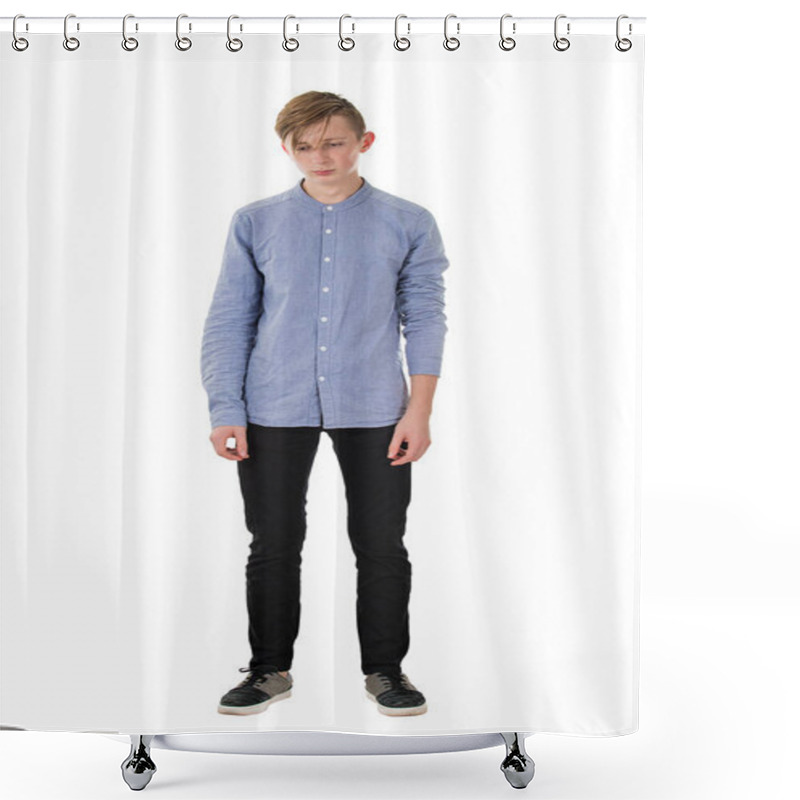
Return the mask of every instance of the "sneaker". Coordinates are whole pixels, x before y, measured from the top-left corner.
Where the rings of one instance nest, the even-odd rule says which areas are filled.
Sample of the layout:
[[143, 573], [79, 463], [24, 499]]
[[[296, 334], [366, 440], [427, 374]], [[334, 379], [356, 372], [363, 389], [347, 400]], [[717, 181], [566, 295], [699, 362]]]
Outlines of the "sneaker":
[[291, 697], [291, 689], [293, 682], [290, 671], [284, 678], [278, 670], [271, 666], [265, 666], [254, 670], [248, 667], [240, 668], [239, 672], [250, 672], [249, 676], [235, 687], [230, 690], [221, 698], [218, 708], [218, 712], [224, 714], [246, 715], [259, 713], [263, 711], [273, 702]]
[[377, 703], [378, 709], [381, 713], [392, 716], [415, 715], [425, 713], [427, 709], [425, 697], [409, 681], [405, 673], [392, 673], [379, 672], [366, 675], [366, 685], [367, 697]]

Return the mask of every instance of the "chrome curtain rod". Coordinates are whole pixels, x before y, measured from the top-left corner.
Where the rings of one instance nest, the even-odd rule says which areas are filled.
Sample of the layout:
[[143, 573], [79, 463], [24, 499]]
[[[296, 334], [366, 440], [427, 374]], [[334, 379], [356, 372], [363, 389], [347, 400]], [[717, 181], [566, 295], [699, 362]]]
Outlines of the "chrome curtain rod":
[[[343, 19], [346, 34], [357, 31], [363, 33], [377, 33], [391, 31], [398, 20], [402, 33], [413, 31], [414, 34], [441, 34], [445, 16], [429, 17], [400, 15], [379, 17], [364, 17], [345, 14], [338, 17], [310, 17], [290, 15], [267, 17], [253, 17], [232, 15], [237, 30], [246, 33], [281, 33], [285, 19], [289, 17], [293, 31], [304, 34], [335, 33]], [[11, 33], [15, 18], [18, 33], [56, 33], [62, 31], [66, 18], [72, 30], [87, 33], [121, 33], [123, 17], [87, 17], [71, 14], [61, 17], [40, 17], [20, 14], [15, 17], [0, 17], [0, 30]], [[559, 29], [565, 31], [568, 23], [571, 33], [615, 33], [616, 17], [573, 17], [559, 14]], [[449, 30], [457, 34], [497, 33], [501, 15], [486, 17], [460, 17], [449, 13]], [[545, 17], [518, 17], [507, 14], [505, 26], [507, 32], [520, 35], [552, 32], [556, 15]], [[228, 17], [206, 17], [181, 14], [182, 26], [191, 33], [225, 33]], [[167, 32], [175, 29], [176, 17], [129, 16], [128, 29], [152, 32]], [[641, 33], [647, 18], [623, 15], [624, 34]]]
[[[122, 46], [125, 50], [135, 50], [139, 42], [130, 33], [161, 32], [174, 28], [178, 50], [188, 50], [191, 46], [191, 38], [185, 34], [219, 34], [224, 21], [228, 49], [235, 52], [243, 47], [242, 41], [233, 36], [233, 31], [243, 34], [275, 34], [278, 22], [283, 36], [282, 47], [288, 51], [296, 50], [301, 43], [293, 35], [333, 34], [334, 17], [300, 17], [290, 14], [280, 18], [241, 17], [234, 14], [226, 18], [206, 17], [191, 17], [187, 14], [179, 14], [176, 18], [142, 17], [127, 13], [123, 18], [83, 17], [70, 13], [63, 18], [31, 17], [19, 14], [12, 18], [0, 18], [0, 29], [12, 31], [12, 48], [23, 52], [29, 44], [22, 34], [52, 33], [63, 27], [64, 49], [75, 50], [81, 44], [75, 33], [120, 33]], [[392, 17], [355, 17], [345, 13], [338, 18], [339, 48], [350, 51], [356, 43], [348, 34], [364, 33], [384, 32], [389, 22], [393, 25], [395, 49], [406, 50], [411, 46], [410, 34], [419, 35], [442, 34], [445, 50], [456, 50], [460, 44], [459, 36], [498, 32], [500, 49], [511, 50], [517, 45], [513, 36], [544, 33], [552, 29], [554, 48], [561, 51], [569, 48], [571, 34], [602, 33], [616, 35], [615, 47], [622, 52], [629, 50], [633, 43], [626, 37], [643, 26], [646, 18], [633, 18], [623, 14], [615, 18], [571, 18], [564, 14], [557, 14], [554, 18], [534, 17], [516, 17], [508, 13], [498, 17], [459, 17], [452, 13], [442, 17], [412, 17], [402, 14]]]

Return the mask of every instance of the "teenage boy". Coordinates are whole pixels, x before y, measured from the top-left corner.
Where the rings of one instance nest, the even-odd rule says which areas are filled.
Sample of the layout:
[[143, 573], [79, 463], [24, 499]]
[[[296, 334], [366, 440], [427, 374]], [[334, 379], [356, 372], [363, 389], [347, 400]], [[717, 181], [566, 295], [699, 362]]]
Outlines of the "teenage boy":
[[[299, 630], [301, 553], [306, 531], [306, 491], [321, 432], [329, 434], [345, 483], [348, 506], [348, 533], [357, 564], [357, 624], [367, 696], [387, 715], [421, 714], [427, 710], [426, 699], [400, 669], [409, 648], [411, 566], [403, 540], [411, 491], [411, 466], [431, 445], [429, 423], [446, 333], [443, 272], [449, 264], [435, 219], [424, 207], [376, 188], [358, 173], [358, 159], [376, 140], [357, 109], [347, 99], [329, 92], [310, 91], [293, 98], [278, 115], [275, 128], [284, 150], [305, 176], [288, 191], [239, 207], [231, 220], [220, 274], [203, 332], [201, 374], [208, 395], [213, 447], [219, 456], [236, 461], [247, 527], [253, 536], [246, 571], [251, 656], [245, 679], [220, 698], [219, 713], [254, 714], [291, 695], [293, 647]], [[402, 370], [401, 321], [412, 388], [410, 393]]]

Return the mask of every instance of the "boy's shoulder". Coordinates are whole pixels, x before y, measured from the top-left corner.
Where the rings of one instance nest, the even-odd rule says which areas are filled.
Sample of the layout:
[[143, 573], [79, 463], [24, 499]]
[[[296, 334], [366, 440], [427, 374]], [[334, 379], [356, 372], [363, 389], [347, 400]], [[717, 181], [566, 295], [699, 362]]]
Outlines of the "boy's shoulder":
[[235, 210], [234, 216], [236, 216], [267, 207], [277, 205], [290, 200], [292, 193], [292, 187], [277, 194], [255, 200], [240, 207]]
[[416, 219], [423, 214], [430, 214], [429, 210], [421, 204], [388, 192], [372, 185], [372, 197], [374, 201], [396, 211], [407, 215], [412, 219]]

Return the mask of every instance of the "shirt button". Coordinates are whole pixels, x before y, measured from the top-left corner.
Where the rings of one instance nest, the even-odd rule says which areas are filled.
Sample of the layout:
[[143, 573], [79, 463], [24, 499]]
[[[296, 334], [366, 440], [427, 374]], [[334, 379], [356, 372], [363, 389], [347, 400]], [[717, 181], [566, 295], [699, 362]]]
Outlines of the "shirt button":
[[320, 318], [322, 322], [327, 322], [328, 320], [327, 316], [322, 316]]
[[329, 291], [329, 287], [325, 286], [327, 287], [323, 287], [322, 290], [323, 292], [327, 292]]
[[325, 379], [325, 377], [323, 376], [319, 376], [319, 380], [322, 381], [326, 380]]
[[319, 350], [320, 349], [322, 351], [326, 351], [327, 349], [327, 347], [325, 346], [320, 346]]
[[329, 262], [330, 261], [330, 257], [327, 257], [327, 255], [324, 259], [325, 262]]
[[330, 233], [333, 231], [330, 229], [326, 229], [326, 231], [325, 232], [329, 234]]
[[332, 205], [331, 207], [330, 205], [326, 207], [328, 211], [332, 210]]

